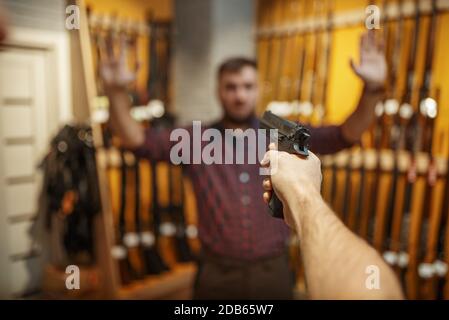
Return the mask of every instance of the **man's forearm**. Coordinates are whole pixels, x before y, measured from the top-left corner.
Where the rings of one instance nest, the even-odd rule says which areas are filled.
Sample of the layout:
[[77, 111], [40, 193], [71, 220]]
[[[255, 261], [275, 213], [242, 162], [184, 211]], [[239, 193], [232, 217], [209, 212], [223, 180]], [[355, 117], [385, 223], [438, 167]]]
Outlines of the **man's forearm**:
[[131, 117], [130, 112], [131, 103], [128, 95], [125, 90], [117, 90], [108, 94], [110, 105], [110, 114], [109, 123], [113, 130], [121, 139], [124, 146], [131, 149], [135, 149], [143, 144], [145, 139], [143, 127]]
[[[299, 235], [302, 256], [304, 262], [307, 286], [311, 298], [326, 299], [402, 299], [402, 293], [398, 282], [393, 272], [386, 264], [377, 252], [364, 241], [348, 230], [323, 201], [318, 191], [308, 192], [314, 188], [308, 188], [307, 194], [298, 196], [301, 192], [299, 187], [293, 192], [297, 194], [288, 201], [290, 210], [296, 218], [296, 229]], [[376, 266], [379, 271], [380, 289], [370, 289], [365, 285], [369, 274], [366, 273], [369, 266]]]
[[345, 139], [349, 142], [354, 143], [359, 141], [364, 131], [371, 125], [375, 118], [375, 108], [378, 102], [382, 100], [384, 96], [384, 92], [382, 88], [374, 90], [371, 90], [365, 87], [363, 91], [356, 109], [346, 120], [342, 125], [342, 133]]

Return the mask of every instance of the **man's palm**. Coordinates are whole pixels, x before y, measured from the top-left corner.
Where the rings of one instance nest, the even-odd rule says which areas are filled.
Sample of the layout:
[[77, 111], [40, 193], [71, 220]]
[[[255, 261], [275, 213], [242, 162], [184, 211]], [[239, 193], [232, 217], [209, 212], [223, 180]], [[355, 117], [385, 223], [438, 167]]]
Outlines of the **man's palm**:
[[361, 36], [360, 53], [360, 64], [356, 65], [352, 59], [351, 62], [351, 66], [354, 71], [365, 83], [369, 88], [375, 88], [383, 86], [386, 79], [387, 69], [383, 43], [378, 43], [374, 35], [374, 32], [371, 31]]
[[100, 71], [101, 77], [103, 81], [105, 86], [113, 88], [121, 87], [119, 88], [125, 88], [135, 80], [135, 74], [132, 73], [123, 62], [112, 61], [110, 62], [106, 62], [101, 64]]
[[102, 51], [103, 52], [100, 63], [100, 75], [104, 85], [109, 88], [125, 88], [132, 83], [136, 79], [136, 75], [138, 66], [136, 66], [136, 70], [133, 72], [130, 70], [127, 64], [127, 43], [126, 39], [122, 36], [120, 44], [120, 51], [118, 57], [113, 54], [112, 43], [108, 42]]

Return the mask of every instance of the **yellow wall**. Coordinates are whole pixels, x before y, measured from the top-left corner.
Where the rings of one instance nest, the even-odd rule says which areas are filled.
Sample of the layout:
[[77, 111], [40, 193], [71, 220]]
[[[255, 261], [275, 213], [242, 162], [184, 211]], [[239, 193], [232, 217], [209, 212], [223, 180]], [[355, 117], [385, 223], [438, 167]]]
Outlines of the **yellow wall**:
[[[327, 120], [331, 123], [340, 123], [354, 110], [362, 88], [362, 83], [353, 73], [349, 64], [350, 57], [358, 59], [359, 38], [366, 29], [362, 25], [335, 29], [333, 33], [333, 41], [329, 74], [328, 93], [328, 113]], [[449, 13], [442, 13], [439, 15], [433, 78], [433, 89], [440, 88], [439, 107], [440, 113], [437, 120], [437, 128], [435, 138], [436, 151], [443, 150], [446, 155], [449, 148], [449, 66], [448, 58], [449, 52], [448, 32], [449, 28]], [[279, 21], [282, 3], [286, 4], [291, 7], [291, 3], [303, 3], [304, 0], [259, 0], [258, 9], [259, 25], [268, 26], [272, 25], [272, 19], [270, 15], [276, 15], [275, 21]], [[335, 0], [335, 12], [340, 15], [345, 11], [364, 8], [370, 2], [366, 0]], [[423, 64], [427, 30], [429, 19], [424, 17], [420, 34], [419, 59], [417, 66], [420, 85], [422, 77]], [[409, 45], [410, 29], [412, 22], [409, 18], [406, 24], [406, 31], [403, 35], [406, 49]], [[262, 41], [259, 45], [260, 63], [264, 65], [264, 51], [267, 45]], [[402, 59], [401, 69], [405, 71], [404, 59]], [[440, 142], [441, 136], [445, 136], [443, 145]], [[403, 88], [403, 78], [399, 86]], [[404, 58], [406, 53], [404, 49], [403, 54]]]
[[[332, 51], [332, 58], [328, 91], [329, 111], [329, 121], [333, 123], [341, 123], [354, 109], [363, 84], [353, 73], [349, 66], [349, 58], [358, 56], [358, 41], [360, 34], [366, 30], [361, 27], [354, 27], [339, 29], [334, 32], [334, 41]], [[449, 13], [445, 13], [440, 15], [438, 23], [438, 29], [434, 60], [432, 90], [435, 96], [436, 90], [440, 89], [439, 104], [439, 113], [436, 125], [435, 145], [437, 153], [447, 154], [448, 147], [449, 111], [449, 67], [448, 58], [449, 50], [448, 31], [449, 29]], [[420, 34], [420, 44], [418, 54], [418, 62], [416, 68], [418, 71], [418, 84], [422, 83], [426, 37], [429, 19], [424, 18]], [[410, 32], [405, 32], [404, 36], [406, 48], [410, 46]], [[400, 79], [400, 87], [404, 87], [404, 79]], [[406, 25], [406, 31], [411, 27], [410, 20]], [[416, 94], [414, 99], [418, 99], [418, 89], [414, 89]], [[402, 63], [401, 69], [405, 71], [406, 65]], [[403, 58], [402, 62], [407, 62]], [[404, 76], [405, 72], [401, 74]]]

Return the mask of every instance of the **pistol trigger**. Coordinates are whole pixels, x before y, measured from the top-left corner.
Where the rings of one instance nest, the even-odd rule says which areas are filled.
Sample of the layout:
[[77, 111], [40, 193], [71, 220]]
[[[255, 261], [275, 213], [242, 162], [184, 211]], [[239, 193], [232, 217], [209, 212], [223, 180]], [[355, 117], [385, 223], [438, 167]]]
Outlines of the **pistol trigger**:
[[293, 146], [293, 148], [297, 154], [304, 156], [308, 156], [308, 152], [307, 148], [301, 148], [299, 144], [298, 143], [294, 143]]
[[293, 149], [294, 149], [296, 153], [301, 154], [301, 152], [300, 147], [298, 143], [294, 143], [293, 145]]

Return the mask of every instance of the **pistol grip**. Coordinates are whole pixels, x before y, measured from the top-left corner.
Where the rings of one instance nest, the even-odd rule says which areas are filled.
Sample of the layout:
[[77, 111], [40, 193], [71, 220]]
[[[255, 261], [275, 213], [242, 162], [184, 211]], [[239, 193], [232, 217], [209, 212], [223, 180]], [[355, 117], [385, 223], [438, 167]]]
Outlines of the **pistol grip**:
[[273, 190], [272, 196], [269, 202], [269, 206], [271, 213], [271, 215], [275, 218], [283, 219], [284, 218], [283, 211], [283, 205], [281, 201], [279, 199], [274, 191]]

